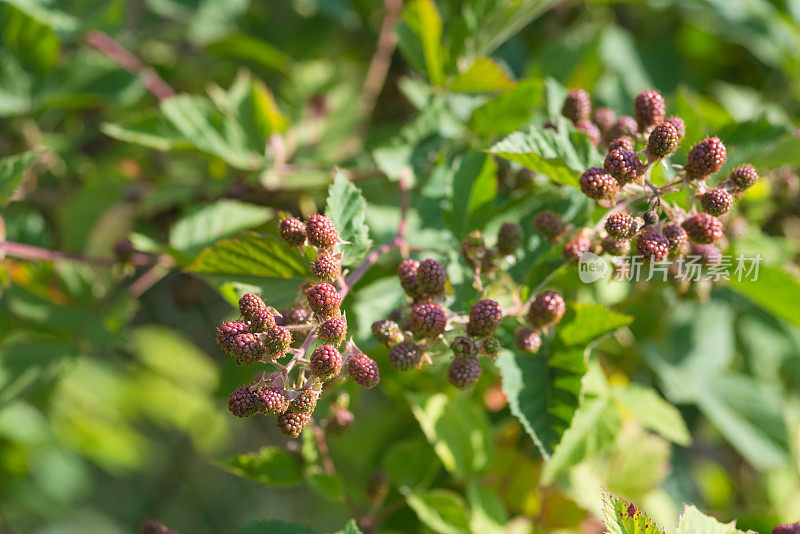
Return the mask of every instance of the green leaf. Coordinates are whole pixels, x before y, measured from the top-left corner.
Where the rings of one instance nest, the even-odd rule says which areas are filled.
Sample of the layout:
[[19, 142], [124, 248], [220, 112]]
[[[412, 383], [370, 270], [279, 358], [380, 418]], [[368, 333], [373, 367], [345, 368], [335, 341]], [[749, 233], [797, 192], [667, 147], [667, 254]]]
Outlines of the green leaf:
[[251, 280], [255, 278], [304, 278], [308, 273], [308, 262], [295, 248], [287, 246], [275, 236], [246, 232], [237, 237], [220, 241], [201, 252], [187, 270], [196, 273], [211, 275], [224, 275], [231, 278], [241, 276]]
[[393, 445], [384, 456], [382, 462], [383, 468], [396, 487], [414, 489], [420, 486], [429, 484], [440, 468], [439, 461], [428, 443], [420, 439], [410, 439]]
[[775, 124], [763, 117], [758, 119], [737, 123], [731, 123], [718, 130], [715, 134], [725, 143], [728, 150], [728, 157], [720, 175], [724, 176], [733, 168], [744, 163], [750, 163], [762, 172], [768, 170], [788, 165], [795, 166], [800, 164], [800, 147], [792, 127], [784, 125]]
[[633, 321], [633, 317], [610, 310], [601, 304], [576, 302], [569, 304], [565, 317], [557, 330], [560, 341], [566, 346], [570, 347], [577, 346], [585, 346], [596, 339], [629, 324]]
[[329, 474], [320, 472], [310, 474], [306, 480], [310, 488], [317, 494], [329, 501], [334, 502], [343, 502], [344, 490], [343, 482], [339, 476], [335, 474]]
[[443, 24], [434, 0], [411, 0], [404, 9], [404, 20], [407, 25], [419, 37], [429, 79], [432, 85], [440, 85], [444, 80], [444, 59], [441, 40], [442, 38]]
[[507, 532], [506, 527], [509, 514], [502, 499], [494, 491], [483, 485], [476, 483], [472, 483], [467, 488], [467, 495], [470, 512], [470, 531], [475, 533], [490, 534], [495, 533], [499, 534]]
[[460, 534], [469, 532], [470, 524], [467, 510], [463, 498], [458, 494], [450, 490], [442, 489], [435, 489], [422, 493], [410, 493], [406, 498], [409, 506], [419, 517], [420, 521], [435, 532], [442, 534]]
[[169, 240], [170, 246], [185, 253], [195, 253], [220, 239], [232, 236], [242, 230], [257, 226], [269, 220], [272, 216], [272, 210], [264, 207], [233, 200], [224, 199], [211, 204], [194, 208], [177, 220], [170, 229]]
[[9, 199], [22, 182], [25, 171], [32, 165], [38, 156], [38, 153], [30, 151], [0, 159], [0, 205], [4, 205], [8, 203]]
[[294, 485], [304, 480], [301, 466], [297, 459], [284, 451], [276, 447], [266, 447], [256, 452], [239, 455], [232, 458], [223, 463], [224, 468], [234, 474], [268, 485]]
[[679, 410], [660, 396], [652, 389], [633, 384], [615, 390], [614, 398], [619, 404], [631, 413], [641, 425], [679, 445], [688, 446], [691, 441], [691, 436]]
[[735, 521], [725, 524], [719, 522], [714, 518], [704, 515], [693, 506], [686, 506], [683, 513], [680, 518], [676, 534], [757, 534], [752, 531], [745, 532], [736, 528]]
[[351, 244], [341, 246], [344, 253], [343, 264], [348, 265], [358, 261], [369, 249], [372, 243], [369, 237], [369, 229], [366, 223], [366, 202], [360, 189], [348, 179], [342, 171], [336, 170], [333, 182], [329, 188], [325, 214], [335, 223], [340, 239]]
[[538, 79], [523, 81], [516, 87], [488, 101], [473, 111], [469, 124], [469, 129], [477, 135], [486, 138], [496, 135], [507, 135], [524, 126], [530, 121], [533, 114], [542, 106], [543, 92], [543, 83]]
[[469, 151], [455, 161], [448, 171], [452, 176], [452, 191], [449, 196], [448, 209], [443, 215], [454, 236], [459, 239], [475, 226], [470, 223], [471, 216], [483, 208], [488, 208], [496, 197], [497, 183], [496, 175], [497, 167], [492, 158], [481, 152], [475, 151]]
[[361, 534], [362, 531], [359, 528], [355, 519], [350, 519], [352, 520], [348, 521], [344, 528], [336, 532], [335, 534]]
[[461, 396], [450, 398], [442, 393], [430, 395], [412, 394], [407, 395], [412, 411], [424, 433], [445, 467], [461, 479], [467, 479], [482, 472], [488, 467], [492, 452], [491, 429], [485, 411], [466, 398]]
[[505, 91], [514, 88], [516, 84], [509, 74], [502, 66], [492, 59], [484, 57], [479, 57], [472, 63], [468, 69], [457, 76], [450, 85], [450, 90], [455, 92], [478, 93], [500, 91]]
[[549, 128], [532, 126], [527, 130], [513, 133], [490, 148], [488, 152], [520, 164], [528, 169], [542, 174], [559, 184], [579, 187], [579, 177], [587, 168], [600, 162], [600, 155], [587, 136], [567, 124], [566, 120], [559, 118], [555, 128]]
[[43, 343], [0, 347], [0, 408], [11, 401], [60, 377], [70, 361], [77, 357], [76, 347], [66, 343], [47, 342]]
[[603, 516], [606, 529], [609, 534], [664, 534], [664, 531], [657, 526], [645, 513], [637, 508], [634, 504], [617, 497], [603, 489]]
[[780, 268], [760, 264], [757, 278], [747, 277], [738, 280], [736, 276], [732, 276], [728, 286], [762, 307], [777, 317], [800, 327], [800, 309], [797, 305], [800, 300], [800, 281]]
[[322, 534], [317, 530], [307, 526], [295, 523], [291, 523], [283, 520], [274, 519], [272, 520], [266, 520], [256, 521], [235, 530], [234, 534]]

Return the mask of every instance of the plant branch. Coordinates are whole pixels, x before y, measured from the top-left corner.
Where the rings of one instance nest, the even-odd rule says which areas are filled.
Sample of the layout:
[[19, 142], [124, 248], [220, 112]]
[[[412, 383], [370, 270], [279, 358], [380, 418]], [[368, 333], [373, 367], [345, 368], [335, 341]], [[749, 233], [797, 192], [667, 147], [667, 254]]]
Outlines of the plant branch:
[[397, 39], [394, 33], [394, 28], [400, 17], [403, 1], [399, 0], [384, 0], [385, 12], [377, 42], [376, 48], [367, 71], [361, 93], [361, 108], [363, 119], [366, 122], [374, 110], [378, 97], [384, 85], [391, 63], [391, 59], [396, 47]]
[[[0, 250], [7, 255], [21, 259], [40, 261], [72, 261], [101, 266], [111, 266], [119, 262], [116, 258], [101, 258], [63, 252], [15, 242], [3, 241], [0, 244]], [[174, 261], [168, 256], [161, 256], [137, 252], [131, 257], [131, 263], [136, 266], [159, 264], [166, 266], [174, 266]]]

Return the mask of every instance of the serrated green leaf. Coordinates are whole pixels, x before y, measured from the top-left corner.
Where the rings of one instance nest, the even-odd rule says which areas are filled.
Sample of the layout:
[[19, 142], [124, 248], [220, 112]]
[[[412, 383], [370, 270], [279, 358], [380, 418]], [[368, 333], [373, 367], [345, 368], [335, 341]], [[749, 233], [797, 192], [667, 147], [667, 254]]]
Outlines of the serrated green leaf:
[[275, 236], [248, 232], [236, 237], [220, 241], [201, 252], [187, 269], [188, 271], [208, 275], [225, 275], [232, 278], [239, 276], [243, 276], [243, 283], [251, 283], [254, 279], [269, 278], [304, 278], [308, 273], [308, 262], [295, 248], [287, 246]]
[[603, 516], [606, 529], [609, 534], [664, 534], [664, 531], [657, 526], [645, 513], [637, 508], [634, 504], [617, 497], [603, 489]]
[[715, 519], [703, 514], [693, 506], [686, 506], [683, 513], [680, 518], [676, 534], [757, 534], [752, 531], [742, 531], [736, 528], [735, 521], [725, 524], [719, 522]]
[[272, 209], [234, 200], [223, 199], [211, 204], [194, 208], [177, 220], [170, 229], [169, 244], [173, 248], [185, 253], [192, 253], [212, 244], [220, 239], [232, 236], [240, 231], [260, 225], [270, 219], [272, 215]]
[[467, 232], [475, 227], [470, 221], [471, 217], [484, 208], [490, 207], [496, 195], [497, 186], [496, 173], [497, 167], [492, 158], [483, 153], [476, 151], [469, 151], [455, 161], [448, 171], [451, 176], [452, 190], [449, 194], [447, 211], [443, 214], [453, 235], [458, 239], [465, 236]]
[[541, 107], [543, 95], [543, 85], [541, 80], [535, 79], [522, 82], [516, 87], [496, 97], [474, 110], [469, 122], [469, 129], [478, 136], [487, 138], [493, 135], [507, 135], [524, 126], [530, 121], [535, 111]]
[[460, 495], [450, 490], [442, 489], [434, 489], [423, 493], [410, 493], [406, 498], [409, 506], [417, 515], [421, 522], [434, 531], [441, 534], [460, 534], [469, 532], [470, 524], [465, 502]]
[[513, 133], [490, 148], [488, 152], [520, 164], [529, 169], [542, 174], [558, 184], [569, 185], [578, 188], [580, 174], [593, 165], [598, 164], [601, 160], [600, 154], [585, 134], [577, 131], [562, 118], [558, 118], [554, 128], [531, 126], [526, 130]]
[[325, 213], [335, 224], [340, 239], [349, 243], [340, 247], [344, 253], [343, 264], [348, 265], [360, 260], [371, 246], [372, 242], [369, 236], [369, 229], [366, 223], [366, 202], [360, 189], [348, 179], [342, 171], [336, 170], [333, 181], [329, 189]]
[[455, 92], [478, 93], [500, 91], [505, 91], [514, 88], [516, 84], [507, 71], [502, 66], [492, 59], [484, 57], [479, 57], [471, 64], [469, 68], [457, 76], [450, 85], [450, 90]]
[[308, 526], [277, 519], [267, 520], [256, 521], [237, 529], [233, 534], [320, 534], [320, 531]]
[[601, 304], [576, 302], [569, 305], [564, 319], [557, 330], [560, 341], [566, 346], [586, 346], [592, 341], [606, 334], [628, 325], [633, 321], [633, 317], [610, 310]]
[[755, 280], [751, 277], [744, 277], [740, 281], [734, 275], [729, 282], [729, 286], [736, 291], [762, 307], [777, 317], [800, 327], [800, 309], [797, 305], [800, 300], [800, 282], [796, 278], [779, 268], [761, 265], [758, 270], [758, 276]]
[[223, 463], [224, 468], [234, 474], [268, 485], [279, 485], [283, 486], [297, 484], [303, 480], [303, 473], [299, 461], [288, 453], [276, 447], [265, 447], [258, 451], [233, 457]]
[[11, 196], [23, 180], [24, 172], [31, 166], [38, 156], [36, 152], [30, 151], [0, 159], [0, 205], [5, 205]]

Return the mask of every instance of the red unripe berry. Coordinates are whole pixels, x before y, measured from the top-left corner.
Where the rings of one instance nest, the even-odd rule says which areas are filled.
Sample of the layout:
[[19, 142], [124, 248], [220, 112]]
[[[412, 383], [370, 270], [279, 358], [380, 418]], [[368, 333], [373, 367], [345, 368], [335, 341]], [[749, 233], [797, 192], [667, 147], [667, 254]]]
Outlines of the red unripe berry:
[[562, 235], [563, 235], [567, 228], [567, 224], [560, 215], [548, 210], [546, 210], [537, 214], [533, 220], [533, 225], [536, 231], [550, 239], [556, 239]]
[[448, 380], [454, 386], [460, 389], [464, 389], [470, 387], [475, 384], [481, 375], [482, 369], [480, 362], [474, 357], [464, 357], [460, 358], [453, 358], [448, 369]]
[[582, 174], [579, 181], [581, 190], [587, 197], [596, 200], [611, 200], [615, 199], [619, 190], [619, 183], [601, 167], [591, 167]]
[[427, 337], [435, 337], [444, 333], [447, 321], [445, 312], [438, 304], [432, 303], [419, 303], [414, 306], [409, 317], [411, 330], [420, 335]]
[[637, 225], [635, 220], [628, 212], [616, 212], [608, 216], [605, 223], [605, 229], [610, 237], [618, 239], [629, 239], [635, 235], [637, 231]]
[[359, 385], [366, 388], [371, 388], [377, 385], [380, 380], [380, 376], [378, 364], [375, 361], [364, 354], [358, 353], [349, 357], [346, 365], [349, 376]]
[[530, 305], [527, 315], [528, 322], [535, 328], [541, 328], [556, 323], [562, 319], [566, 309], [565, 301], [561, 295], [552, 291], [545, 291], [537, 296]]
[[263, 338], [263, 343], [266, 350], [272, 358], [280, 357], [288, 350], [291, 345], [293, 338], [290, 330], [282, 326], [277, 326], [277, 325], [268, 329]]
[[216, 340], [220, 347], [227, 353], [231, 354], [235, 348], [235, 337], [240, 334], [249, 332], [249, 327], [246, 323], [239, 321], [234, 321], [232, 322], [224, 322], [218, 327]]
[[311, 414], [316, 408], [319, 392], [313, 389], [307, 389], [302, 390], [290, 403], [290, 409], [294, 412], [300, 414]]
[[569, 92], [562, 107], [562, 114], [573, 122], [577, 122], [584, 119], [588, 119], [591, 113], [591, 99], [588, 93], [582, 89], [577, 89]]
[[685, 230], [680, 226], [674, 223], [668, 223], [663, 228], [662, 233], [668, 240], [670, 252], [675, 253], [682, 253], [685, 249], [688, 243], [688, 236]]
[[759, 179], [759, 175], [756, 169], [752, 165], [744, 164], [734, 169], [728, 179], [738, 191], [741, 191], [747, 189], [756, 183]]
[[721, 221], [712, 215], [705, 213], [699, 213], [691, 216], [683, 221], [682, 226], [691, 241], [695, 243], [704, 244], [711, 244], [717, 241], [723, 237], [723, 225]]
[[703, 140], [693, 147], [688, 154], [687, 163], [685, 167], [687, 180], [697, 180], [702, 179], [720, 170], [725, 162], [727, 155], [727, 151], [725, 146], [719, 138], [715, 137], [711, 137]]
[[284, 390], [279, 388], [271, 387], [263, 387], [256, 391], [255, 393], [262, 403], [261, 409], [264, 414], [279, 414], [286, 410], [289, 406], [289, 400]]
[[627, 114], [619, 117], [613, 127], [607, 132], [607, 139], [612, 140], [624, 137], [631, 137], [635, 135], [637, 130], [637, 124], [635, 119]]
[[604, 161], [604, 168], [606, 172], [616, 179], [620, 186], [635, 181], [645, 172], [645, 166], [634, 151], [623, 149], [614, 149], [608, 153]]
[[249, 293], [242, 296], [239, 301], [239, 310], [241, 314], [245, 319], [250, 320], [252, 319], [254, 313], [261, 310], [268, 308], [260, 296]]
[[347, 322], [343, 315], [337, 317], [333, 317], [326, 320], [318, 326], [316, 333], [317, 339], [324, 343], [331, 344], [338, 347], [344, 340], [347, 334]]
[[624, 136], [613, 140], [609, 143], [607, 148], [608, 152], [619, 149], [631, 151], [634, 151], [635, 146], [633, 141], [630, 137]]
[[255, 312], [251, 315], [250, 324], [251, 330], [255, 332], [263, 332], [276, 325], [276, 320], [271, 310], [267, 309], [263, 309]]
[[532, 354], [537, 354], [542, 345], [541, 335], [537, 331], [529, 329], [520, 329], [516, 335], [516, 346], [525, 352]]
[[650, 156], [655, 159], [660, 159], [670, 155], [678, 148], [680, 136], [672, 123], [664, 122], [654, 127], [648, 138], [647, 151]]
[[663, 96], [655, 90], [648, 89], [638, 94], [634, 101], [635, 115], [637, 124], [640, 132], [644, 132], [660, 123], [664, 120], [666, 112], [666, 105]]
[[673, 116], [666, 119], [665, 118], [665, 122], [671, 124], [675, 128], [678, 135], [678, 140], [679, 142], [683, 140], [685, 136], [685, 124], [684, 120], [677, 116]]
[[597, 125], [592, 122], [588, 120], [582, 120], [575, 123], [576, 129], [585, 133], [589, 138], [593, 146], [597, 146], [601, 139], [601, 132]]
[[338, 238], [336, 227], [332, 220], [323, 215], [312, 215], [306, 223], [306, 234], [309, 244], [315, 247], [325, 249], [329, 249], [336, 245]]
[[401, 283], [401, 286], [408, 296], [414, 299], [419, 298], [423, 293], [418, 281], [417, 274], [420, 264], [417, 260], [411, 259], [404, 259], [398, 267], [397, 273]]
[[568, 260], [578, 260], [584, 253], [589, 251], [592, 247], [592, 241], [587, 235], [581, 232], [569, 240], [565, 245], [563, 249], [563, 255]]
[[498, 328], [502, 319], [502, 310], [499, 304], [495, 301], [488, 299], [481, 299], [476, 304], [471, 307], [469, 314], [469, 320], [466, 328], [467, 334], [473, 337], [482, 337], [490, 335]]
[[442, 263], [434, 259], [428, 258], [420, 263], [417, 273], [417, 278], [420, 287], [425, 294], [437, 294], [443, 292], [447, 279], [446, 271]]
[[511, 222], [505, 222], [500, 228], [498, 232], [497, 243], [497, 250], [502, 255], [513, 255], [521, 243], [523, 238], [523, 230], [519, 224]]
[[295, 246], [300, 246], [304, 244], [306, 240], [306, 225], [296, 218], [290, 217], [281, 220], [279, 227], [279, 235], [289, 244]]
[[601, 244], [602, 248], [605, 253], [615, 256], [627, 256], [630, 252], [631, 247], [629, 240], [625, 239], [605, 238]]
[[259, 398], [246, 386], [243, 386], [238, 388], [230, 394], [228, 406], [231, 413], [237, 417], [242, 418], [247, 418], [262, 412], [262, 404]]
[[235, 335], [231, 354], [235, 357], [236, 363], [240, 365], [250, 365], [261, 359], [265, 352], [265, 348], [261, 339], [254, 334], [250, 333], [244, 333]]
[[308, 414], [297, 413], [290, 409], [280, 414], [277, 419], [278, 426], [283, 434], [291, 438], [297, 438], [310, 420], [310, 415]]
[[734, 202], [733, 196], [728, 192], [721, 188], [711, 188], [701, 196], [701, 204], [705, 212], [715, 216], [721, 216], [728, 212], [732, 209]]
[[669, 254], [669, 242], [666, 237], [659, 233], [654, 232], [643, 232], [639, 237], [637, 241], [637, 252], [645, 261], [660, 262], [666, 260]]
[[318, 378], [323, 381], [327, 381], [336, 378], [339, 374], [343, 364], [343, 360], [341, 355], [337, 349], [332, 345], [325, 345], [314, 350], [309, 361], [309, 368], [313, 376]]
[[601, 107], [594, 110], [592, 117], [594, 122], [603, 134], [609, 131], [613, 127], [616, 122], [616, 114], [612, 109], [605, 107]]
[[314, 276], [322, 280], [333, 281], [338, 277], [341, 271], [341, 266], [339, 262], [332, 254], [322, 251], [317, 257], [313, 263], [311, 269]]
[[307, 301], [310, 309], [315, 313], [321, 316], [327, 317], [337, 314], [340, 306], [341, 298], [337, 290], [331, 284], [325, 283], [320, 283], [310, 287], [307, 292]]

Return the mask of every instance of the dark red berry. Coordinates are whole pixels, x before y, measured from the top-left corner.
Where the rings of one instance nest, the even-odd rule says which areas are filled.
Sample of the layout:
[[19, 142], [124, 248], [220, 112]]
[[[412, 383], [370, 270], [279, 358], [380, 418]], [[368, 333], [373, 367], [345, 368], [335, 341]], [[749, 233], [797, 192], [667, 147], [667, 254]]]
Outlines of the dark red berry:
[[739, 191], [747, 189], [756, 183], [759, 179], [759, 175], [756, 169], [752, 165], [746, 164], [734, 169], [728, 179], [733, 186]]
[[294, 412], [300, 414], [311, 414], [316, 408], [319, 392], [313, 389], [307, 389], [302, 390], [290, 403], [290, 409]]
[[661, 94], [652, 89], [648, 89], [638, 94], [634, 101], [635, 115], [639, 131], [644, 132], [653, 127], [663, 122], [666, 114], [666, 106], [665, 101]]
[[313, 263], [311, 269], [314, 276], [322, 280], [333, 281], [338, 277], [341, 271], [341, 267], [340, 263], [332, 254], [322, 251], [317, 257]]
[[502, 310], [499, 304], [495, 301], [487, 299], [481, 299], [476, 304], [471, 307], [469, 314], [469, 320], [466, 328], [467, 334], [473, 337], [482, 337], [490, 335], [498, 328], [502, 319]]
[[668, 223], [663, 227], [662, 232], [667, 239], [670, 252], [675, 253], [682, 253], [685, 249], [688, 243], [688, 237], [686, 231], [680, 226], [674, 223]]
[[256, 391], [256, 395], [260, 399], [262, 412], [265, 414], [279, 414], [286, 410], [289, 406], [289, 400], [284, 390], [279, 388], [271, 387], [262, 387]]
[[773, 529], [772, 534], [800, 534], [800, 522], [790, 524], [778, 525]]
[[678, 140], [679, 142], [683, 140], [685, 136], [685, 124], [684, 120], [677, 116], [673, 116], [666, 119], [665, 118], [665, 122], [671, 124], [675, 128], [678, 135]]
[[355, 418], [354, 414], [345, 407], [337, 406], [332, 409], [330, 417], [327, 421], [326, 426], [326, 432], [339, 432], [349, 427], [354, 422]]
[[234, 321], [232, 322], [224, 322], [218, 327], [216, 340], [220, 347], [227, 353], [232, 353], [235, 348], [235, 339], [237, 335], [249, 332], [249, 327], [246, 323], [239, 321]]
[[337, 231], [335, 225], [331, 219], [323, 215], [312, 215], [306, 223], [306, 234], [309, 244], [315, 247], [325, 249], [329, 249], [337, 243], [338, 239]]
[[444, 333], [447, 321], [445, 312], [438, 304], [432, 303], [422, 303], [414, 305], [409, 317], [411, 330], [420, 335], [427, 337], [435, 337]]
[[669, 242], [665, 236], [657, 232], [654, 231], [650, 232], [643, 232], [639, 237], [637, 241], [637, 252], [645, 261], [660, 262], [666, 260], [669, 254]]
[[568, 260], [578, 260], [584, 253], [589, 251], [592, 247], [592, 241], [587, 235], [581, 232], [569, 240], [565, 245], [563, 249], [563, 255]]
[[624, 149], [614, 149], [607, 154], [604, 163], [604, 168], [606, 172], [616, 179], [620, 186], [635, 181], [644, 173], [645, 167], [635, 152]]
[[562, 107], [562, 114], [573, 122], [577, 122], [584, 119], [588, 119], [591, 113], [591, 99], [588, 93], [582, 89], [577, 89], [569, 92]]
[[635, 135], [637, 130], [637, 125], [636, 121], [632, 116], [624, 115], [619, 117], [613, 127], [608, 131], [607, 138], [609, 141], [623, 137], [631, 137]]
[[293, 339], [291, 331], [284, 327], [276, 325], [268, 329], [263, 338], [263, 343], [266, 350], [269, 354], [271, 358], [281, 357], [290, 347]]
[[242, 296], [239, 301], [239, 310], [243, 318], [250, 320], [252, 319], [254, 313], [257, 311], [267, 309], [266, 305], [260, 296], [249, 293]]
[[149, 520], [143, 523], [140, 530], [141, 534], [177, 534], [176, 531], [169, 528], [161, 522], [157, 520]]
[[305, 414], [297, 413], [290, 409], [280, 414], [277, 419], [278, 426], [284, 435], [291, 438], [297, 438], [310, 420], [310, 414]]
[[304, 244], [306, 240], [306, 225], [296, 218], [291, 217], [283, 219], [280, 223], [279, 230], [280, 236], [289, 244], [295, 246], [300, 246]]
[[310, 309], [318, 315], [326, 317], [334, 315], [338, 313], [341, 300], [339, 293], [333, 286], [327, 283], [320, 283], [310, 287], [307, 292], [307, 301]]
[[582, 174], [579, 181], [581, 190], [587, 197], [596, 200], [611, 200], [615, 199], [619, 190], [619, 183], [601, 167], [591, 167]]
[[474, 342], [470, 338], [462, 336], [458, 336], [451, 341], [450, 347], [455, 357], [464, 357], [473, 356], [477, 350]]
[[605, 223], [605, 229], [610, 237], [618, 239], [631, 239], [636, 233], [638, 228], [635, 220], [628, 212], [616, 212], [608, 216]]
[[249, 387], [243, 386], [238, 388], [230, 394], [228, 406], [230, 412], [237, 417], [242, 418], [246, 418], [261, 413], [263, 406], [259, 398], [251, 391]]
[[326, 320], [318, 326], [316, 333], [317, 339], [324, 343], [339, 346], [344, 340], [347, 334], [347, 322], [343, 315], [337, 317], [333, 317]]
[[728, 212], [732, 209], [734, 202], [733, 196], [728, 192], [721, 188], [712, 188], [705, 192], [701, 197], [701, 204], [705, 212], [715, 216], [721, 216]]
[[416, 344], [411, 341], [402, 341], [391, 348], [388, 355], [388, 362], [394, 367], [399, 370], [407, 370], [418, 367], [422, 357], [422, 351]]
[[612, 109], [605, 107], [601, 107], [594, 110], [592, 117], [594, 122], [603, 134], [609, 131], [613, 127], [616, 122], [616, 114]]
[[421, 296], [423, 293], [418, 281], [417, 274], [420, 264], [417, 260], [411, 259], [404, 259], [398, 267], [397, 273], [401, 283], [401, 286], [408, 296], [415, 299]]
[[696, 258], [700, 264], [709, 266], [718, 265], [722, 262], [722, 252], [716, 245], [710, 244], [696, 244], [691, 244], [688, 256]]
[[512, 222], [505, 222], [500, 228], [498, 232], [497, 243], [497, 250], [502, 255], [513, 255], [521, 243], [523, 238], [523, 231], [520, 225]]
[[567, 224], [560, 215], [548, 210], [546, 210], [537, 214], [533, 220], [533, 225], [536, 231], [548, 238], [555, 240], [564, 234], [567, 228]]
[[395, 321], [387, 320], [379, 320], [372, 324], [372, 329], [373, 335], [377, 341], [388, 346], [391, 346], [402, 341], [403, 337], [400, 328]]
[[556, 323], [562, 319], [566, 309], [565, 301], [561, 295], [552, 291], [545, 291], [537, 296], [530, 305], [527, 315], [528, 322], [535, 328], [541, 328]]
[[474, 357], [465, 357], [461, 358], [453, 358], [448, 369], [448, 379], [451, 384], [460, 389], [464, 389], [470, 387], [476, 383], [481, 374], [482, 368], [480, 362]]
[[542, 345], [541, 335], [537, 331], [529, 329], [520, 329], [516, 335], [516, 346], [525, 352], [532, 354], [537, 354]]
[[605, 253], [615, 256], [627, 256], [630, 252], [630, 241], [626, 239], [605, 238], [601, 244], [602, 248]]
[[697, 144], [690, 150], [685, 168], [687, 180], [697, 180], [702, 179], [720, 170], [725, 162], [727, 155], [727, 151], [725, 146], [719, 138], [715, 137], [705, 139]]
[[358, 353], [349, 357], [346, 365], [349, 376], [359, 385], [366, 388], [371, 388], [377, 385], [380, 380], [380, 376], [378, 364], [371, 358], [363, 354]]
[[589, 138], [591, 142], [594, 146], [598, 145], [601, 139], [601, 132], [597, 125], [592, 122], [588, 120], [582, 120], [575, 123], [576, 129], [585, 133]]
[[699, 213], [691, 216], [683, 221], [682, 226], [691, 241], [695, 243], [704, 244], [711, 244], [722, 238], [723, 234], [723, 225], [721, 221], [712, 215], [705, 213]]
[[332, 345], [328, 344], [315, 349], [310, 358], [309, 363], [309, 368], [313, 376], [318, 378], [323, 381], [327, 381], [336, 378], [339, 374], [343, 364], [343, 360], [341, 355], [337, 349]]
[[672, 123], [664, 122], [654, 127], [650, 134], [648, 139], [647, 150], [648, 154], [654, 159], [658, 159], [666, 157], [672, 154], [678, 148], [680, 136]]
[[422, 292], [428, 294], [438, 294], [444, 291], [445, 285], [447, 281], [447, 277], [445, 269], [440, 261], [429, 258], [420, 263], [417, 273], [417, 279]]
[[617, 138], [608, 143], [608, 152], [619, 149], [633, 151], [635, 146], [633, 140], [629, 137], [625, 136], [623, 137]]
[[263, 332], [276, 325], [275, 317], [270, 309], [263, 309], [255, 312], [251, 315], [250, 324], [251, 330], [255, 332]]
[[235, 336], [233, 345], [232, 354], [235, 358], [237, 364], [242, 365], [250, 365], [260, 360], [265, 355], [265, 348], [261, 339], [254, 334], [250, 333], [243, 333]]

